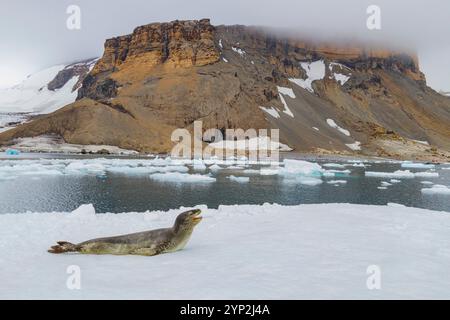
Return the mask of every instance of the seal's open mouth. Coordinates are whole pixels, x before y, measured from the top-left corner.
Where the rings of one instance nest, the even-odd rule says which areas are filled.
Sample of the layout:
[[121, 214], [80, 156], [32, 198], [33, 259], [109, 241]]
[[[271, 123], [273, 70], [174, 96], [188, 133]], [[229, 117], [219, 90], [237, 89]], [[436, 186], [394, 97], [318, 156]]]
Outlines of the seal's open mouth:
[[204, 217], [200, 216], [201, 212], [201, 210], [199, 210], [195, 211], [192, 215], [192, 220], [197, 223], [199, 223], [203, 218]]

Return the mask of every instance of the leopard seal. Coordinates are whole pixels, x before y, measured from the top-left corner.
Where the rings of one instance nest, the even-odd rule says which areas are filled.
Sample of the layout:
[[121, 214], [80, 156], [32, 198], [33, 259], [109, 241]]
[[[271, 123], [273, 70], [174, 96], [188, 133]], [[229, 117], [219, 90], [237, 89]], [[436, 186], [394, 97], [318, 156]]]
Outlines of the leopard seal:
[[95, 239], [76, 244], [64, 241], [57, 242], [57, 245], [51, 247], [48, 251], [49, 253], [58, 254], [73, 252], [84, 254], [90, 254], [103, 255], [107, 254], [114, 255], [131, 255], [154, 256], [159, 254], [175, 252], [184, 248], [188, 242], [196, 225], [202, 220], [201, 214], [201, 210], [195, 209], [180, 214], [176, 219], [173, 227], [119, 236]]

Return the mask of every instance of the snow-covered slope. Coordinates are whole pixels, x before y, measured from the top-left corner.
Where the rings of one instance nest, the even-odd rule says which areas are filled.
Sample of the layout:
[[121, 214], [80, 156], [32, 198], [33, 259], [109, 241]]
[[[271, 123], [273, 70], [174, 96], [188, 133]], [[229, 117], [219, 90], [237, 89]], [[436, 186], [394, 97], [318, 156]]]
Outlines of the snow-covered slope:
[[[62, 107], [75, 101], [77, 96], [79, 80], [92, 68], [96, 60], [90, 60], [68, 65], [59, 65], [48, 68], [31, 75], [20, 84], [10, 88], [0, 90], [0, 113], [21, 113], [44, 114], [51, 113]], [[59, 89], [49, 90], [49, 84], [59, 75], [64, 71], [72, 71], [72, 75], [68, 72], [69, 77], [62, 80], [62, 85]]]
[[[319, 204], [287, 207], [267, 204], [261, 205], [223, 206], [218, 209], [208, 209], [202, 206], [204, 219], [194, 232], [191, 240], [183, 251], [152, 257], [125, 256], [51, 255], [46, 250], [58, 240], [78, 242], [97, 237], [115, 235], [171, 226], [175, 218], [183, 209], [159, 212], [112, 214], [96, 214], [93, 206], [85, 206], [72, 213], [52, 213], [0, 215], [0, 242], [1, 282], [0, 299], [26, 298], [51, 299], [253, 299], [351, 298], [368, 299], [450, 298], [450, 287], [447, 280], [450, 261], [449, 233], [450, 214], [396, 205], [376, 206], [341, 204]], [[80, 290], [71, 290], [66, 286], [78, 269], [80, 277]], [[375, 271], [379, 274], [380, 289], [369, 290], [367, 283], [374, 279]]]

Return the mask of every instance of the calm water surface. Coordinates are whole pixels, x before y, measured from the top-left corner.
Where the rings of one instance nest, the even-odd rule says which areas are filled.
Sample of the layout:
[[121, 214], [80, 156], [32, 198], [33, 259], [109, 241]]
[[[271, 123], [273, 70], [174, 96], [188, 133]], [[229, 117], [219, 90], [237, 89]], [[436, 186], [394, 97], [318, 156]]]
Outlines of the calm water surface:
[[[92, 203], [99, 213], [112, 212], [116, 213], [133, 211], [162, 210], [205, 204], [209, 207], [216, 208], [220, 205], [277, 203], [287, 205], [318, 203], [346, 203], [384, 205], [391, 201], [409, 206], [450, 212], [450, 195], [427, 195], [421, 193], [421, 188], [429, 187], [420, 183], [425, 180], [438, 184], [450, 186], [450, 170], [444, 170], [440, 167], [436, 168], [440, 178], [425, 178], [401, 179], [400, 183], [394, 184], [385, 190], [378, 190], [381, 181], [389, 181], [389, 178], [380, 178], [364, 177], [364, 168], [349, 166], [351, 174], [332, 179], [346, 180], [348, 183], [337, 186], [326, 183], [327, 178], [322, 185], [311, 186], [289, 183], [280, 176], [245, 175], [239, 170], [222, 170], [216, 175], [217, 181], [210, 184], [155, 182], [146, 175], [129, 175], [109, 173], [105, 176], [87, 175], [76, 175], [20, 176], [13, 180], [0, 179], [0, 213], [47, 212], [64, 212], [71, 211], [83, 204]], [[369, 171], [391, 172], [401, 169], [398, 163], [370, 163]], [[250, 183], [239, 183], [231, 181], [226, 177], [230, 175], [250, 177]], [[55, 158], [69, 158], [56, 155], [23, 155], [16, 161], [38, 157]], [[317, 160], [320, 164], [338, 161]], [[72, 156], [70, 158], [82, 158], [79, 156]], [[416, 169], [410, 171], [425, 171]]]

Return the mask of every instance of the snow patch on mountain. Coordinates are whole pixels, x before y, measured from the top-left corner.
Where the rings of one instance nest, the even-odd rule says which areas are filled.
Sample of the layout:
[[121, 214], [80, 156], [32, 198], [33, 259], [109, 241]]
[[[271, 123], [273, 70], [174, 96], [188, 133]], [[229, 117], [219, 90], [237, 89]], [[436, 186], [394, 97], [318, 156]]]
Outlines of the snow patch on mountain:
[[322, 80], [325, 76], [325, 64], [323, 60], [312, 62], [301, 62], [300, 64], [302, 68], [306, 71], [307, 77], [306, 79], [293, 78], [289, 78], [289, 82], [290, 81], [304, 89], [308, 90], [309, 92], [314, 93], [314, 89], [312, 87], [312, 83], [317, 80]]

